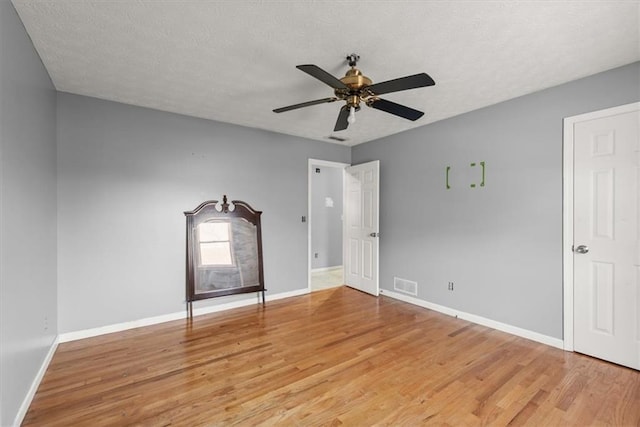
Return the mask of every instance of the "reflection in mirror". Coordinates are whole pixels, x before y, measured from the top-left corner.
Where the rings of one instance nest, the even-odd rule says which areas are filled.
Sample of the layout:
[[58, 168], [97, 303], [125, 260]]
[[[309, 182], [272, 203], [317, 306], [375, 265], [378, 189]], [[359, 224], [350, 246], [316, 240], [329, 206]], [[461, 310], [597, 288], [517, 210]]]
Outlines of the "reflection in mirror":
[[197, 227], [199, 264], [196, 275], [196, 293], [208, 292], [217, 290], [259, 285], [257, 240], [256, 226], [252, 224], [243, 218], [231, 218], [222, 220], [215, 219], [202, 223]]
[[230, 232], [229, 233], [230, 223], [227, 221], [215, 222], [211, 221], [200, 224], [197, 229], [200, 258], [199, 267], [216, 266], [232, 266], [234, 263], [231, 249]]

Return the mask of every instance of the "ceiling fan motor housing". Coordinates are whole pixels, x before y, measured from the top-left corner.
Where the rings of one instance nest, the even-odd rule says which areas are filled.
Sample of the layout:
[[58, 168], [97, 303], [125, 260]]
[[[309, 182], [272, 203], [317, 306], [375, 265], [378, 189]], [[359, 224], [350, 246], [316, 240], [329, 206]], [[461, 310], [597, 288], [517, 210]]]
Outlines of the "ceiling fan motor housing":
[[343, 78], [339, 79], [353, 91], [359, 91], [362, 87], [371, 85], [373, 80], [363, 75], [361, 71], [354, 67], [348, 70]]
[[372, 80], [366, 76], [362, 74], [362, 72], [353, 66], [352, 68], [348, 70], [346, 75], [339, 80], [348, 87], [348, 90], [342, 89], [336, 89], [335, 92], [336, 96], [341, 99], [346, 100], [349, 107], [353, 107], [359, 110], [360, 108], [359, 104], [361, 99], [365, 97], [366, 93], [362, 93], [361, 89], [372, 84]]

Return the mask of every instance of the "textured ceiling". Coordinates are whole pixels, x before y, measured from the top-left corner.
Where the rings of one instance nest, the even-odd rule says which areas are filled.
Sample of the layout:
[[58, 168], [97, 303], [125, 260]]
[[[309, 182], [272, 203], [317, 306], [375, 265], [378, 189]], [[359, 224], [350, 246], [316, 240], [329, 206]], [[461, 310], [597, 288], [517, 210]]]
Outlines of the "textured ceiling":
[[[274, 0], [232, 1], [126, 0], [12, 0], [58, 90], [325, 141], [330, 134], [347, 138], [346, 145], [355, 145], [640, 60], [640, 1], [350, 1]], [[315, 64], [340, 78], [348, 68], [344, 57], [353, 51], [362, 56], [358, 66], [374, 83], [426, 71], [436, 82], [436, 86], [389, 94], [382, 97], [427, 113], [415, 123], [366, 107], [357, 113], [357, 122], [345, 131], [332, 132], [341, 103], [329, 103], [275, 115], [271, 109], [333, 95], [331, 88], [295, 68], [299, 64]]]

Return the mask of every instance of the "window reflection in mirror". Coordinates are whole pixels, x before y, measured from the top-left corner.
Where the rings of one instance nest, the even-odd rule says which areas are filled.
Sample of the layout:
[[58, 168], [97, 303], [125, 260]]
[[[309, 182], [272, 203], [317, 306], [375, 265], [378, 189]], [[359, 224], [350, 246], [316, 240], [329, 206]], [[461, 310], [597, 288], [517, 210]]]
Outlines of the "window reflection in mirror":
[[234, 266], [234, 261], [231, 238], [230, 223], [226, 221], [222, 222], [209, 222], [201, 223], [197, 228], [197, 232], [199, 248], [199, 266], [203, 267], [216, 266]]

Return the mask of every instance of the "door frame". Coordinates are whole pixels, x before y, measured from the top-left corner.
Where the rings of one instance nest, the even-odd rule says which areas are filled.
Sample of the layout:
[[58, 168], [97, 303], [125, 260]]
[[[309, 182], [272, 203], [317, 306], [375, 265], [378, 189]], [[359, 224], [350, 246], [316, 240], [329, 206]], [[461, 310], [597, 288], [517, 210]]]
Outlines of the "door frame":
[[[309, 158], [308, 161], [308, 205], [307, 210], [308, 248], [307, 271], [307, 292], [311, 292], [312, 251], [312, 198], [313, 194], [312, 187], [312, 180], [315, 167], [326, 167], [342, 169], [343, 173], [342, 186], [343, 204], [342, 202], [343, 209], [342, 216], [343, 220], [342, 235], [342, 246], [344, 249], [345, 229], [344, 215], [345, 209], [345, 168], [352, 165], [348, 163], [336, 162]], [[345, 257], [343, 248], [343, 268]], [[343, 282], [344, 280], [344, 272], [343, 274]]]
[[563, 259], [563, 347], [566, 351], [574, 351], [574, 264], [572, 247], [574, 243], [574, 211], [573, 207], [574, 195], [574, 127], [576, 123], [612, 116], [640, 110], [640, 102], [632, 103], [564, 118], [563, 123], [563, 241], [562, 255]]

